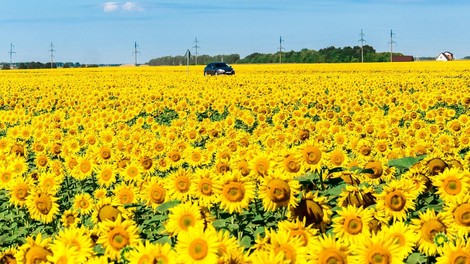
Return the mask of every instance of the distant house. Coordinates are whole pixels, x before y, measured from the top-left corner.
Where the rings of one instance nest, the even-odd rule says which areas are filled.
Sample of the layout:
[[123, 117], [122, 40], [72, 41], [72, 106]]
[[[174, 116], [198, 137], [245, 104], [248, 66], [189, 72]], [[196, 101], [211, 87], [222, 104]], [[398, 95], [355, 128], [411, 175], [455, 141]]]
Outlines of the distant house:
[[450, 52], [447, 51], [445, 52], [440, 53], [436, 60], [437, 61], [450, 61], [454, 60], [454, 55]]
[[410, 62], [414, 61], [414, 57], [412, 56], [400, 56], [396, 55], [395, 57], [395, 54], [392, 58], [392, 61], [395, 62]]

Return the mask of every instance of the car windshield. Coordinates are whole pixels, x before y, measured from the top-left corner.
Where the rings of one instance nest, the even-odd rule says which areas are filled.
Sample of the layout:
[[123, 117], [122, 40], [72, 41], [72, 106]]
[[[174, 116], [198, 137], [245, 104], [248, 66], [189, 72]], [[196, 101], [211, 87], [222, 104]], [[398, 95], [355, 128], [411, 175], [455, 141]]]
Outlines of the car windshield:
[[215, 66], [219, 68], [222, 67], [227, 67], [229, 66], [225, 63], [216, 63]]

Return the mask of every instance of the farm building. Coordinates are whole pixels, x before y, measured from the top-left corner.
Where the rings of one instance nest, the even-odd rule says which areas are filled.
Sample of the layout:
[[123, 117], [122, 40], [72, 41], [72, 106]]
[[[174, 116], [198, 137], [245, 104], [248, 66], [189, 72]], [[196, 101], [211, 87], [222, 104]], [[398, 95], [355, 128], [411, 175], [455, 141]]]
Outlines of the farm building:
[[437, 61], [450, 61], [454, 60], [454, 55], [450, 52], [447, 51], [445, 52], [440, 53], [436, 60]]
[[393, 56], [392, 59], [393, 62], [410, 62], [414, 61], [414, 57], [412, 56], [406, 55], [404, 56], [400, 56], [396, 55], [398, 56]]

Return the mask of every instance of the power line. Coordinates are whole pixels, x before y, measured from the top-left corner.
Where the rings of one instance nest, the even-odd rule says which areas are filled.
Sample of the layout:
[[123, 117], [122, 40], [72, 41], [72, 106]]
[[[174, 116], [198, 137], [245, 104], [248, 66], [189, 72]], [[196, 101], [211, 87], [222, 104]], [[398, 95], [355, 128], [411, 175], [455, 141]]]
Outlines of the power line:
[[196, 39], [198, 38], [196, 36], [194, 43], [196, 44], [192, 47], [195, 49], [195, 65], [197, 65], [198, 49], [201, 47], [197, 44], [200, 42]]
[[11, 42], [10, 44], [10, 51], [8, 52], [10, 56], [10, 68], [11, 70], [13, 65], [12, 62], [12, 55], [17, 53], [14, 51], [13, 50], [14, 46]]
[[364, 54], [363, 49], [364, 43], [366, 40], [364, 39], [365, 33], [364, 35], [362, 28], [361, 30], [359, 42], [361, 42], [361, 63], [365, 62], [364, 61]]
[[49, 52], [51, 53], [50, 58], [51, 56], [51, 68], [53, 68], [54, 54], [54, 53], [56, 50], [54, 48], [53, 42], [51, 42], [50, 47], [50, 48]]
[[282, 50], [285, 48], [282, 45], [282, 44], [284, 41], [282, 38], [282, 36], [280, 36], [279, 43], [279, 63], [282, 63]]
[[140, 46], [138, 45], [137, 45], [136, 41], [134, 47], [134, 51], [133, 53], [135, 57], [135, 66], [139, 65], [137, 63], [137, 57], [140, 52], [137, 48]]
[[393, 38], [395, 35], [391, 29], [390, 34], [390, 47], [391, 51], [390, 52], [390, 62], [393, 62], [393, 44], [394, 44], [398, 43], [394, 41]]

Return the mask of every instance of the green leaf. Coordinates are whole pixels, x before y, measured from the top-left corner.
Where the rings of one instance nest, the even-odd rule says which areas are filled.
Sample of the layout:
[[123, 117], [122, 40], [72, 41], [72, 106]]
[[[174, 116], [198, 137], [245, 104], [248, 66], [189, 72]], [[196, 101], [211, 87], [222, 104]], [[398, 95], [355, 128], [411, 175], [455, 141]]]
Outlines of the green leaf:
[[406, 261], [407, 264], [412, 264], [425, 263], [427, 258], [419, 253], [413, 253], [411, 254], [410, 254]]
[[424, 154], [423, 156], [415, 157], [407, 157], [389, 160], [388, 162], [388, 166], [390, 166], [402, 169], [408, 169], [420, 161], [424, 158]]
[[165, 202], [161, 204], [156, 208], [158, 212], [162, 212], [163, 213], [172, 208], [180, 203], [180, 201], [178, 200], [173, 200], [171, 201]]
[[230, 231], [239, 230], [239, 225], [237, 224], [230, 224], [229, 223], [228, 228]]
[[162, 244], [171, 244], [171, 240], [169, 236], [164, 236], [162, 237], [156, 241], [157, 243]]
[[241, 239], [240, 244], [242, 246], [243, 246], [248, 249], [249, 248], [252, 246], [252, 238], [248, 236], [245, 236]]
[[224, 219], [219, 219], [215, 220], [212, 224], [215, 228], [221, 228], [226, 227], [226, 220]]

